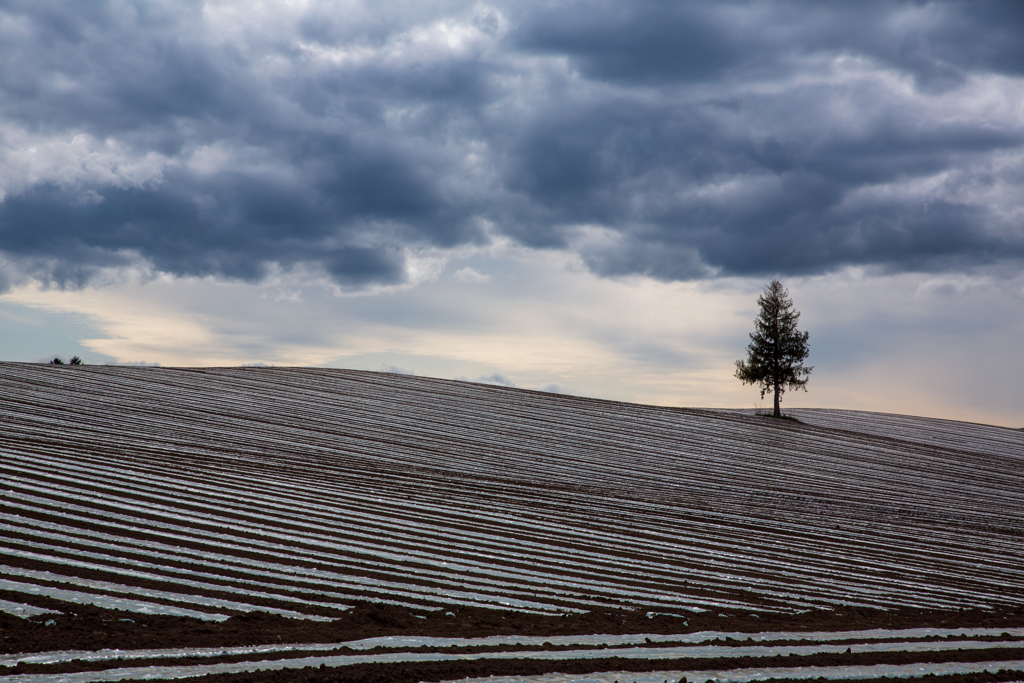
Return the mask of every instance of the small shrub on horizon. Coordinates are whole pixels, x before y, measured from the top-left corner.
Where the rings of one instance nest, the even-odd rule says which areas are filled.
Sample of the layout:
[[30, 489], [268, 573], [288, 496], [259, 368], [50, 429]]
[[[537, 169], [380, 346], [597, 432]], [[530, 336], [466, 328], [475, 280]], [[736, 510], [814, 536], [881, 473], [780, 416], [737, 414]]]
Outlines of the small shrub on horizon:
[[[71, 358], [68, 364], [71, 365], [83, 365], [84, 363], [83, 359], [76, 355], [71, 357]], [[56, 365], [65, 365], [65, 362], [59, 357], [55, 357], [47, 364]]]

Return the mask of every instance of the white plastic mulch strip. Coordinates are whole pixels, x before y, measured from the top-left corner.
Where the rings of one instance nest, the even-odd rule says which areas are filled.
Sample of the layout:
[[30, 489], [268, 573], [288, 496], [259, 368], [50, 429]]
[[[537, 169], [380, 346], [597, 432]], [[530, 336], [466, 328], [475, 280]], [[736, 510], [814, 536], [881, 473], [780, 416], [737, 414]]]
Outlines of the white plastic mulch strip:
[[42, 585], [22, 583], [0, 577], [0, 589], [47, 597], [80, 604], [89, 604], [104, 608], [123, 610], [146, 614], [194, 617], [200, 619], [214, 621], [223, 621], [229, 619], [227, 615], [204, 612], [127, 598], [117, 598], [109, 596]]
[[[96, 661], [190, 657], [212, 657], [293, 652], [331, 651], [343, 648], [366, 650], [375, 648], [452, 647], [519, 645], [638, 645], [661, 642], [701, 643], [727, 638], [742, 641], [762, 642], [796, 640], [831, 641], [897, 639], [904, 640], [929, 637], [962, 637], [995, 636], [1024, 637], [1024, 629], [996, 629], [992, 628], [950, 629], [917, 628], [900, 630], [877, 629], [845, 632], [767, 632], [753, 634], [711, 631], [675, 635], [655, 634], [548, 636], [493, 636], [477, 638], [453, 638], [410, 636], [386, 636], [339, 643], [283, 644], [213, 648], [193, 648], [79, 651], [65, 651], [4, 655], [0, 656], [0, 666], [13, 666], [20, 662], [28, 664], [53, 664], [74, 661], [92, 662]], [[929, 642], [892, 644], [888, 643], [851, 645], [851, 651], [866, 652], [885, 650], [929, 651], [955, 648], [980, 649], [999, 646], [1001, 642], [958, 641], [941, 643]], [[739, 646], [717, 646], [712, 650], [731, 654], [750, 649]], [[818, 648], [818, 652], [842, 651], [843, 646], [830, 646], [828, 650]], [[795, 648], [771, 648], [771, 653], [781, 649], [792, 653]], [[699, 653], [695, 647], [686, 652]], [[687, 656], [719, 656], [694, 654]]]
[[820, 667], [761, 668], [714, 671], [609, 672], [574, 675], [559, 674], [461, 679], [457, 683], [663, 683], [674, 683], [684, 678], [691, 683], [745, 683], [778, 679], [816, 679], [822, 677], [829, 680], [868, 679], [883, 677], [913, 678], [928, 675], [948, 675], [1024, 669], [1024, 660], [977, 663], [931, 663], [896, 665], [876, 665]]
[[[158, 570], [166, 572], [213, 578], [220, 578], [215, 575], [171, 567], [167, 568], [155, 563], [148, 563], [81, 550], [76, 551], [79, 558], [104, 560], [113, 564], [101, 564], [80, 559], [72, 559], [36, 552], [9, 548], [5, 548], [0, 551], [0, 557], [13, 557], [29, 559], [80, 569], [92, 569], [139, 579], [159, 581], [176, 584], [187, 588], [235, 594], [294, 603], [307, 607], [325, 607], [333, 609], [346, 609], [350, 606], [308, 600], [291, 596], [262, 592], [239, 586], [207, 583], [174, 576], [138, 571], [117, 566], [117, 563]], [[51, 550], [50, 546], [30, 541], [22, 541], [21, 545], [44, 550]], [[267, 611], [274, 611], [269, 608], [257, 608]], [[289, 610], [288, 615], [299, 613]]]
[[260, 655], [293, 651], [308, 652], [336, 650], [350, 644], [342, 643], [327, 643], [325, 644], [277, 644], [214, 648], [193, 648], [122, 650], [116, 649], [69, 651], [5, 655], [0, 656], [0, 666], [15, 667], [18, 663], [33, 664], [56, 664], [74, 661], [91, 662], [117, 660], [160, 659], [186, 657], [214, 657], [244, 655]]
[[245, 612], [262, 611], [292, 618], [321, 621], [331, 621], [331, 617], [312, 615], [288, 610], [190, 594], [175, 593], [88, 579], [80, 577], [36, 570], [0, 565], [0, 574], [64, 583], [115, 593], [129, 594], [211, 607]]
[[[510, 645], [549, 645], [557, 646], [580, 645], [640, 645], [648, 643], [701, 643], [728, 638], [738, 641], [764, 642], [798, 640], [824, 641], [917, 639], [928, 637], [951, 637], [1006, 636], [1024, 638], [1024, 628], [1010, 629], [981, 628], [949, 629], [917, 628], [901, 630], [885, 630], [881, 629], [841, 632], [765, 632], [752, 634], [735, 632], [705, 631], [686, 634], [656, 634], [537, 636], [492, 636], [476, 638], [454, 638], [411, 636], [385, 636], [335, 644], [355, 649], [414, 647], [428, 646], [437, 647], [489, 646]], [[734, 651], [736, 646], [722, 646]]]
[[[843, 653], [843, 645], [809, 645], [780, 647], [744, 646], [735, 647], [711, 646], [608, 648], [589, 650], [541, 651], [507, 651], [476, 653], [416, 652], [379, 653], [364, 655], [332, 655], [273, 660], [249, 661], [203, 665], [131, 667], [108, 670], [46, 675], [46, 680], [75, 682], [121, 680], [136, 678], [174, 678], [204, 675], [210, 673], [234, 673], [264, 670], [296, 669], [321, 666], [334, 667], [360, 664], [517, 659], [563, 661], [612, 658], [653, 660], [662, 659], [732, 657], [748, 656], [761, 657], [793, 655], [802, 656], [820, 653]], [[850, 652], [936, 651], [964, 649], [980, 650], [995, 647], [998, 643], [973, 641], [941, 642], [855, 644], [850, 646]], [[11, 681], [30, 681], [43, 680], [36, 675], [12, 676]]]
[[21, 617], [28, 617], [51, 613], [57, 613], [57, 610], [52, 610], [38, 607], [31, 605], [3, 600], [0, 600], [0, 612], [4, 612], [10, 614]]
[[[142, 679], [146, 680], [187, 678], [213, 674], [279, 670], [326, 666], [331, 667], [362, 664], [492, 659], [553, 659], [552, 654], [567, 655], [558, 659], [577, 659], [580, 651], [562, 653], [536, 652], [509, 652], [477, 654], [410, 653], [313, 657], [295, 659], [161, 667], [137, 667], [57, 674], [27, 674], [11, 676], [6, 679], [12, 683], [84, 683]], [[1024, 669], [1024, 660], [977, 663], [922, 663], [907, 665], [887, 665], [830, 667], [755, 668], [729, 671], [679, 672], [659, 672], [662, 681], [673, 676], [696, 681], [739, 682], [784, 677], [816, 678], [832, 672], [832, 678], [853, 678], [887, 676], [919, 676], [927, 674], [954, 673]], [[509, 683], [549, 683], [540, 677], [510, 677], [503, 680]], [[584, 675], [553, 680], [580, 682], [588, 680]], [[617, 677], [635, 681], [638, 674], [620, 672]], [[611, 683], [613, 679], [597, 678], [593, 680]], [[475, 679], [492, 683], [494, 679]]]

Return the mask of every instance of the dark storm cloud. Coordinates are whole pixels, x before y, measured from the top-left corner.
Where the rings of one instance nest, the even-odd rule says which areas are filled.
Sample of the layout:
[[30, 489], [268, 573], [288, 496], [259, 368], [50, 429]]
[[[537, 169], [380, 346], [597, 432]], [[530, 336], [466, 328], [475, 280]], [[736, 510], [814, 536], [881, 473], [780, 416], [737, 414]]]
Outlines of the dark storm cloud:
[[1024, 6], [1016, 2], [897, 2], [877, 0], [843, 4], [801, 0], [766, 2], [668, 2], [661, 0], [639, 0], [629, 3], [600, 0], [559, 3], [525, 15], [517, 46], [535, 52], [565, 54], [589, 77], [633, 83], [658, 83], [714, 80], [737, 70], [768, 75], [785, 69], [791, 56], [821, 51], [871, 56], [928, 83], [960, 80], [969, 71], [977, 70], [1011, 74], [1024, 74], [1024, 46], [1019, 38], [1024, 24]]
[[734, 3], [600, 2], [495, 6], [423, 3], [337, 8], [317, 3], [302, 12], [269, 6], [259, 12], [226, 3], [5, 3], [0, 18], [0, 251], [40, 277], [77, 287], [96, 271], [141, 257], [161, 272], [259, 280], [271, 265], [314, 264], [344, 286], [402, 282], [408, 250], [448, 248], [485, 241], [484, 225], [533, 247], [574, 249], [600, 274], [685, 279], [720, 274], [815, 273], [855, 264], [901, 269], [964, 269], [1024, 258], [1024, 234], [1019, 223], [1024, 132], [1019, 102], [1024, 68], [1024, 10], [1015, 2], [927, 3], [876, 2], [845, 7], [795, 1]]
[[584, 3], [565, 3], [525, 18], [524, 30], [519, 33], [520, 47], [541, 52], [570, 55], [589, 77], [634, 82], [665, 82], [681, 80], [709, 80], [753, 57], [749, 49], [739, 44], [741, 37], [727, 18], [719, 15], [713, 5], [693, 3], [651, 2], [640, 1], [635, 3], [606, 2]]

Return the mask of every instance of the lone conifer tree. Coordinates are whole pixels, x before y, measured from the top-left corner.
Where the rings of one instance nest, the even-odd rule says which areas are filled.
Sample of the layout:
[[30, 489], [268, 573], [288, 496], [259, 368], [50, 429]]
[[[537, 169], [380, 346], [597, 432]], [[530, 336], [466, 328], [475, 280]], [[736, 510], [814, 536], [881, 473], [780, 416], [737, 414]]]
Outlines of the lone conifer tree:
[[755, 331], [749, 335], [751, 340], [747, 348], [748, 356], [746, 361], [737, 360], [735, 376], [745, 384], [760, 384], [762, 399], [768, 391], [774, 391], [774, 417], [781, 417], [780, 402], [782, 394], [788, 389], [804, 389], [812, 367], [803, 367], [802, 362], [809, 355], [808, 333], [798, 331], [797, 324], [800, 313], [793, 310], [793, 304], [788, 292], [778, 280], [772, 280], [758, 300], [760, 311], [755, 321]]

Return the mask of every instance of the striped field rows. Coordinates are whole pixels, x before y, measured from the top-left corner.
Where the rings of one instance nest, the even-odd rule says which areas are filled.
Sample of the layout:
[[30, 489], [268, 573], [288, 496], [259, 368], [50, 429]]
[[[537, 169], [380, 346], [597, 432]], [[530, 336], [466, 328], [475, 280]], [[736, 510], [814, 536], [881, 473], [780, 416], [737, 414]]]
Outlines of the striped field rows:
[[0, 612], [42, 623], [63, 618], [53, 605], [86, 605], [220, 622], [249, 612], [267, 612], [313, 624], [337, 619], [358, 602], [387, 603], [415, 616], [473, 607], [553, 616], [622, 607], [670, 615], [682, 629], [676, 634], [452, 637], [388, 636], [348, 642], [276, 643], [233, 647], [72, 650], [0, 653], [0, 674], [17, 683], [186, 678], [215, 673], [280, 676], [310, 667], [497, 665], [513, 661], [529, 674], [486, 678], [491, 683], [565, 683], [680, 680], [744, 683], [775, 678], [841, 679], [990, 673], [1005, 681], [1024, 670], [1024, 628], [934, 628], [820, 632], [687, 632], [688, 621], [710, 615], [747, 619], [838, 608], [1024, 609], [1024, 431], [950, 421], [840, 410], [793, 410], [799, 421], [777, 421], [746, 411], [654, 407], [383, 373], [289, 368], [166, 369], [0, 363]]
[[796, 410], [801, 423], [779, 423], [747, 412], [659, 408], [380, 373], [300, 369], [185, 369], [46, 366], [0, 363], [0, 575], [4, 591], [172, 614], [200, 614], [214, 620], [253, 609], [329, 620], [360, 599], [428, 608], [467, 605], [550, 613], [635, 606], [682, 611], [782, 612], [832, 606], [991, 607], [1020, 604], [1024, 591], [1020, 554], [1024, 525], [1024, 433], [994, 427], [844, 411]]

